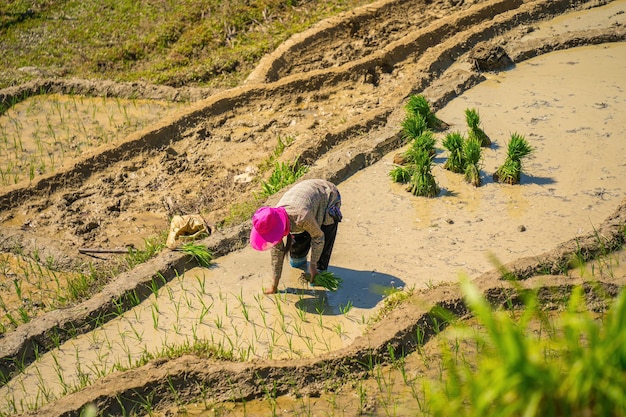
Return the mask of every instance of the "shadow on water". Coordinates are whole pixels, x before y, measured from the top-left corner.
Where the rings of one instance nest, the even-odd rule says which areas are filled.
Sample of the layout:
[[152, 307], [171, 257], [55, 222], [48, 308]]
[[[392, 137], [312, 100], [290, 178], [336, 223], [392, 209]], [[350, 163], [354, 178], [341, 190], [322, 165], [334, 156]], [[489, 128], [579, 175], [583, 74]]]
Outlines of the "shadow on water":
[[283, 292], [297, 295], [301, 298], [295, 303], [295, 307], [310, 313], [328, 315], [338, 315], [353, 307], [363, 309], [372, 309], [388, 295], [404, 287], [405, 283], [400, 279], [394, 276], [375, 271], [362, 271], [331, 266], [328, 270], [342, 279], [341, 287], [336, 291], [328, 291], [320, 287], [312, 287], [308, 289], [294, 288], [287, 288]]
[[546, 185], [555, 184], [556, 182], [553, 178], [527, 175], [526, 176], [523, 172], [520, 176], [520, 183], [523, 184], [527, 184]]
[[[512, 186], [517, 186], [530, 184], [541, 185], [549, 185], [557, 183], [553, 178], [549, 177], [545, 177], [535, 176], [528, 175], [522, 172], [520, 175], [520, 184], [515, 184]], [[489, 184], [501, 184], [496, 182], [493, 178], [493, 173], [487, 173], [481, 172], [481, 178], [483, 186]]]

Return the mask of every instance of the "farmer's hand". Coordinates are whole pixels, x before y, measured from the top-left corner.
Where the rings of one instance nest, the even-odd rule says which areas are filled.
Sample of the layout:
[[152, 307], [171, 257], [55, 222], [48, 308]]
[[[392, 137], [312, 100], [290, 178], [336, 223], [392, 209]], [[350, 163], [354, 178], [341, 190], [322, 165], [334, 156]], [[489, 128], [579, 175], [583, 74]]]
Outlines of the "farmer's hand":
[[279, 279], [273, 279], [273, 284], [270, 288], [264, 289], [264, 294], [274, 294], [278, 292], [278, 287]]
[[271, 286], [270, 288], [264, 289], [264, 294], [273, 294], [277, 293], [277, 286]]

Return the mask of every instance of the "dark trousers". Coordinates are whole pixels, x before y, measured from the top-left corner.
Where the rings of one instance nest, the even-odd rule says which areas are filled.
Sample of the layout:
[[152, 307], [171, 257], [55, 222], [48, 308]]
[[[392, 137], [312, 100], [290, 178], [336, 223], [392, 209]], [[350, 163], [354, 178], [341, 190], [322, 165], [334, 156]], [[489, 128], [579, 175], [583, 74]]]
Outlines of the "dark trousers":
[[[332, 252], [336, 236], [338, 225], [337, 221], [330, 225], [324, 225], [320, 227], [324, 234], [325, 241], [322, 253], [317, 265], [318, 270], [323, 271], [327, 270]], [[311, 235], [307, 232], [297, 234], [293, 234], [291, 239], [293, 239], [290, 251], [290, 256], [295, 259], [300, 258], [306, 258], [311, 246]]]

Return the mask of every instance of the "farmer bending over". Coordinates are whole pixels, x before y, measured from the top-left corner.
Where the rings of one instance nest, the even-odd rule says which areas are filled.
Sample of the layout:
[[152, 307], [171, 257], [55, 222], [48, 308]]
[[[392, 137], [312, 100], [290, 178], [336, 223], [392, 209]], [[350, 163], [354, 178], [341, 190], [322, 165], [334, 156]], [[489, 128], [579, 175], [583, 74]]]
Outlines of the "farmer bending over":
[[[342, 218], [340, 210], [341, 198], [337, 187], [328, 181], [320, 179], [312, 179], [299, 182], [286, 192], [275, 207], [261, 207], [253, 214], [250, 241], [252, 248], [262, 251], [272, 248], [271, 261], [273, 273], [273, 286], [263, 291], [267, 294], [276, 294], [282, 271], [285, 254], [289, 253], [291, 266], [296, 268], [306, 266], [308, 251], [311, 250], [309, 266], [310, 283], [320, 271], [325, 271], [328, 267], [336, 235], [338, 224]], [[286, 243], [282, 241], [286, 235]]]

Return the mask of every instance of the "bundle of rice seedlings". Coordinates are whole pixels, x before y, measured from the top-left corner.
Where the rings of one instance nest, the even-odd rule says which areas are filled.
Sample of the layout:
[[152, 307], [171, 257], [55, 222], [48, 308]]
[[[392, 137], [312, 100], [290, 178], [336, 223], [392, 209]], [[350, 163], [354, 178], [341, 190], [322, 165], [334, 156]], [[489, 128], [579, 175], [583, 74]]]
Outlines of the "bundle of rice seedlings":
[[335, 291], [340, 288], [342, 283], [342, 279], [332, 272], [328, 271], [322, 271], [315, 276], [313, 283], [313, 285], [318, 286], [324, 287], [326, 289], [331, 291]]
[[521, 159], [529, 155], [532, 151], [532, 149], [524, 137], [516, 133], [513, 133], [508, 144], [507, 156], [504, 162], [496, 171], [493, 175], [494, 181], [511, 184], [519, 184], [522, 168]]
[[485, 133], [480, 126], [480, 119], [478, 111], [474, 109], [465, 109], [466, 122], [469, 130], [468, 136], [473, 137], [478, 140], [481, 146], [486, 147], [490, 146], [492, 143], [489, 137]]
[[406, 142], [413, 140], [421, 135], [424, 131], [428, 129], [427, 123], [423, 116], [419, 114], [410, 114], [401, 122], [402, 128], [402, 133], [403, 137]]
[[405, 163], [414, 164], [416, 159], [421, 153], [425, 153], [431, 157], [432, 157], [436, 154], [435, 147], [436, 140], [432, 131], [426, 130], [420, 135], [414, 139], [409, 148], [404, 154]]
[[410, 179], [413, 173], [413, 168], [411, 164], [407, 166], [396, 166], [391, 170], [389, 174], [394, 182], [401, 183], [407, 183]]
[[464, 142], [463, 136], [458, 132], [452, 132], [447, 135], [441, 144], [449, 151], [449, 155], [444, 165], [444, 168], [456, 173], [463, 173], [466, 165], [466, 158], [463, 150]]
[[432, 110], [426, 98], [422, 95], [411, 95], [405, 107], [407, 114], [412, 115], [421, 115], [424, 119], [426, 123], [428, 128], [437, 130], [441, 129], [445, 127], [445, 123], [438, 119]]
[[464, 177], [467, 182], [476, 187], [480, 186], [481, 182], [479, 164], [481, 157], [481, 145], [475, 137], [471, 137], [463, 144], [463, 151], [465, 158]]
[[411, 148], [417, 150], [426, 152], [430, 156], [435, 156], [435, 147], [436, 139], [433, 132], [430, 130], [425, 130], [422, 134], [415, 138], [412, 144], [411, 143]]
[[438, 195], [440, 190], [431, 172], [432, 158], [426, 151], [422, 151], [415, 154], [414, 167], [414, 171], [409, 183], [407, 190], [416, 196], [430, 197], [434, 197]]
[[193, 242], [189, 242], [181, 245], [177, 250], [189, 255], [202, 267], [208, 267], [212, 260], [212, 253], [204, 246]]

